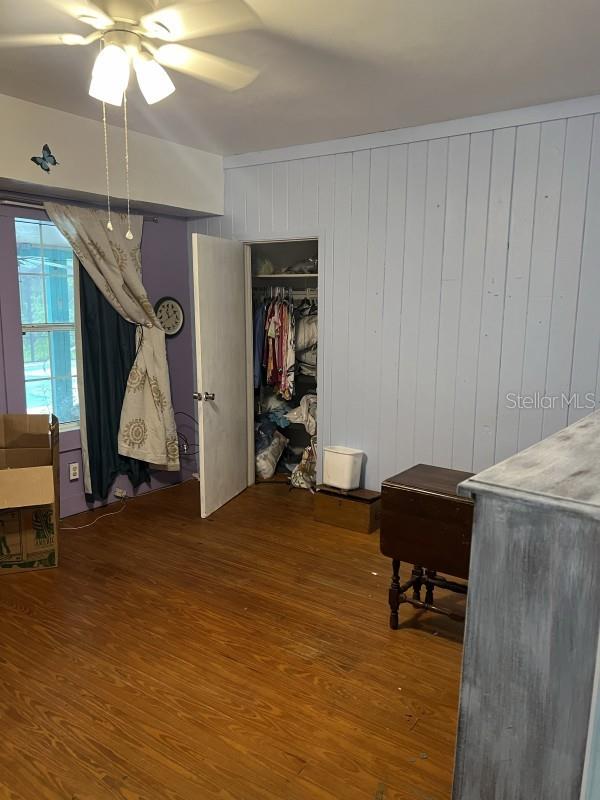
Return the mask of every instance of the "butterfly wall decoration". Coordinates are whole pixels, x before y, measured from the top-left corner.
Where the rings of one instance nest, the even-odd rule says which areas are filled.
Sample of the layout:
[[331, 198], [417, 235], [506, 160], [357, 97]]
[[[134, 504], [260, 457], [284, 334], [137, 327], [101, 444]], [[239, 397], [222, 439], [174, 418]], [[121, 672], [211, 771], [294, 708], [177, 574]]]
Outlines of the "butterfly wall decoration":
[[56, 158], [52, 153], [48, 144], [44, 144], [42, 150], [42, 156], [32, 156], [30, 160], [46, 172], [50, 172], [50, 166], [55, 166], [59, 164]]

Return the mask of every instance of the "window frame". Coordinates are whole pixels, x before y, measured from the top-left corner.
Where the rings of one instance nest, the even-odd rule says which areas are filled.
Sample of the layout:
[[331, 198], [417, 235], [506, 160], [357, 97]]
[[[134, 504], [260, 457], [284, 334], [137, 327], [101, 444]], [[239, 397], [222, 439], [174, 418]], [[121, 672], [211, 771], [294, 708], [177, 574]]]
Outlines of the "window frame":
[[[17, 241], [16, 226], [17, 221], [29, 222], [56, 227], [44, 212], [40, 215], [23, 214], [19, 208], [12, 219], [15, 244], [17, 282], [19, 294], [19, 313], [21, 332], [22, 337], [28, 333], [51, 333], [55, 331], [73, 332], [75, 343], [76, 379], [79, 387], [82, 367], [80, 347], [78, 341], [78, 334], [80, 323], [79, 290], [79, 262], [73, 251], [73, 295], [74, 305], [73, 322], [56, 322], [24, 323], [21, 316], [20, 293], [20, 280], [21, 276], [29, 273], [22, 273], [19, 268], [19, 245]], [[74, 431], [79, 431], [81, 426], [82, 398], [79, 396], [79, 419], [68, 422], [59, 421], [59, 432]], [[25, 396], [25, 410], [28, 414], [26, 386], [28, 382], [25, 375], [25, 364], [23, 359], [22, 377]]]

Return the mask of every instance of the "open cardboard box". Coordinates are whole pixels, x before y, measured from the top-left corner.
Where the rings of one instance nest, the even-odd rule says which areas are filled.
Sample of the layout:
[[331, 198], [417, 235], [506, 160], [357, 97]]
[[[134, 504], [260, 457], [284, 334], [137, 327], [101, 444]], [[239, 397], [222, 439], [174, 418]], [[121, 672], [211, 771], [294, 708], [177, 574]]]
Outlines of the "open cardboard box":
[[58, 555], [59, 497], [59, 424], [56, 416], [18, 414], [0, 415], [0, 574], [47, 568], [57, 566]]

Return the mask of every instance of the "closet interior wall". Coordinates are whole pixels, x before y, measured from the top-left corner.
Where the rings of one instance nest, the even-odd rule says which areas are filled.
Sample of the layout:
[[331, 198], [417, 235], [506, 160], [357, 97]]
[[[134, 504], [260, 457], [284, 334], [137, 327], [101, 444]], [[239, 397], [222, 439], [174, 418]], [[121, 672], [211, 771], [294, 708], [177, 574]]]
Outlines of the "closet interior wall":
[[[262, 479], [256, 468], [256, 456], [267, 429], [269, 438], [275, 434], [273, 428], [288, 441], [277, 465], [276, 473], [272, 479], [283, 480], [290, 476], [295, 464], [299, 463], [303, 451], [315, 441], [304, 422], [292, 422], [286, 419], [287, 412], [300, 407], [303, 397], [317, 394], [318, 321], [318, 240], [313, 239], [260, 242], [246, 245], [246, 266], [248, 278], [248, 315], [252, 323], [248, 331], [251, 346], [248, 356], [252, 366], [249, 372], [249, 483]], [[261, 315], [258, 334], [256, 327], [256, 314], [261, 309], [267, 313], [273, 301], [279, 300], [285, 303], [295, 317], [295, 348], [293, 372], [290, 387], [284, 381], [280, 384], [274, 372], [267, 368], [268, 356], [256, 351], [257, 336], [264, 336], [264, 322]]]

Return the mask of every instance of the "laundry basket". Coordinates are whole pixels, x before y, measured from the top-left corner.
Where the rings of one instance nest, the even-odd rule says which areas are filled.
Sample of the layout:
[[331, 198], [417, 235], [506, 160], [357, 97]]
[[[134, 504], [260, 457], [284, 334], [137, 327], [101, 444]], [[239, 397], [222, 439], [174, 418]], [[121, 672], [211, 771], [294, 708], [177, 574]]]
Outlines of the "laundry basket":
[[360, 487], [360, 476], [363, 457], [363, 451], [342, 446], [324, 447], [323, 484], [348, 491]]

